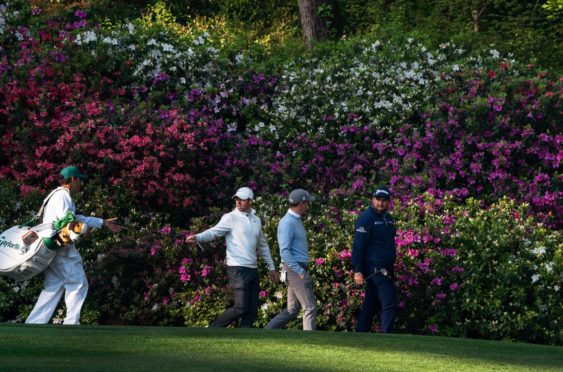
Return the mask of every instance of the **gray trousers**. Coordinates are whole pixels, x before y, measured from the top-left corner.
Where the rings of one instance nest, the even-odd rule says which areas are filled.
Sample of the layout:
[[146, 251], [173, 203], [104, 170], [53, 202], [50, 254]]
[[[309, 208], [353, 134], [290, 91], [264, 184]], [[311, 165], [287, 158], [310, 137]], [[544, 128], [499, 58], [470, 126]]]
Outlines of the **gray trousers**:
[[316, 300], [312, 287], [312, 279], [306, 271], [302, 280], [298, 274], [284, 266], [287, 271], [287, 282], [288, 286], [287, 293], [287, 308], [274, 317], [265, 327], [267, 329], [275, 329], [284, 327], [289, 322], [296, 319], [301, 307], [303, 308], [303, 330], [315, 330], [316, 326], [316, 322], [315, 318], [317, 313]]

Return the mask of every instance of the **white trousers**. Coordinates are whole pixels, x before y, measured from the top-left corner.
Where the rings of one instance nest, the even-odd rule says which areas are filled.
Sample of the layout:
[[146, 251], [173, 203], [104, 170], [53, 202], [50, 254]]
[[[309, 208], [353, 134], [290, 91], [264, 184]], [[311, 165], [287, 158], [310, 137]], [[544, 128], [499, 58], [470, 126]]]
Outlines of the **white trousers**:
[[65, 294], [66, 316], [62, 324], [69, 325], [76, 325], [80, 324], [80, 312], [87, 295], [88, 289], [88, 283], [83, 266], [82, 258], [74, 246], [71, 246], [66, 249], [61, 248], [45, 272], [44, 288], [41, 293], [32, 311], [26, 320], [26, 324], [47, 324], [55, 311], [63, 293]]

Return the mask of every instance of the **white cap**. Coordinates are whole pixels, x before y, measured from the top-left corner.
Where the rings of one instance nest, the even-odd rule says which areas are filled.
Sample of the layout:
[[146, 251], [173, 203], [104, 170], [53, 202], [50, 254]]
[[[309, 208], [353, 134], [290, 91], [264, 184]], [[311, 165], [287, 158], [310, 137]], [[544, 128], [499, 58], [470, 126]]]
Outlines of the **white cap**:
[[242, 200], [253, 199], [254, 197], [253, 192], [250, 188], [246, 187], [243, 187], [238, 189], [235, 195], [233, 195], [233, 198], [237, 197], [241, 199]]

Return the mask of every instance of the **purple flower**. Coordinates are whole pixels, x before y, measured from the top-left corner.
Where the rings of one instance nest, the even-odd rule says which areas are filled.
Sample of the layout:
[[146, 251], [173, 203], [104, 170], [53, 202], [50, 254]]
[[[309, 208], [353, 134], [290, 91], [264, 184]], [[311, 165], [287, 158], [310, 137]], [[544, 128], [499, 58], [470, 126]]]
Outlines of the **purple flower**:
[[438, 332], [438, 325], [436, 324], [431, 324], [428, 326], [428, 330], [432, 333], [434, 333]]
[[436, 294], [435, 298], [438, 300], [442, 300], [446, 298], [448, 296], [444, 293], [440, 292], [441, 293]]
[[74, 14], [77, 18], [81, 19], [85, 19], [87, 15], [86, 14], [85, 12], [79, 9], [77, 10], [76, 10]]
[[455, 283], [452, 283], [449, 287], [452, 292], [455, 292], [459, 287], [459, 285], [458, 284], [454, 282]]
[[436, 277], [433, 279], [432, 280], [430, 284], [435, 286], [439, 286], [443, 283], [442, 282], [441, 278]]
[[352, 188], [354, 192], [358, 192], [362, 190], [363, 186], [363, 181], [358, 179], [359, 180], [354, 181], [352, 185]]
[[264, 290], [261, 290], [259, 293], [259, 298], [266, 298], [268, 295], [268, 291]]

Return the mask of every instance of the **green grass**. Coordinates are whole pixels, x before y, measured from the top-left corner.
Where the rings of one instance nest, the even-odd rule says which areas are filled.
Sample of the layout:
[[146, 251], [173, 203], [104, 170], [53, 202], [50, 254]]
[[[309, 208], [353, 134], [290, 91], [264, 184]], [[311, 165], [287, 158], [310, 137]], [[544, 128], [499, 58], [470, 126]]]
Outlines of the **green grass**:
[[82, 326], [38, 326], [3, 324], [0, 328], [0, 371], [20, 370], [31, 371], [69, 370], [80, 371], [90, 370], [153, 371], [187, 370], [192, 371], [236, 371], [240, 370], [291, 371], [406, 371], [412, 370], [431, 371], [532, 371], [563, 370], [563, 347], [424, 336], [314, 332], [283, 330], [134, 327]]

